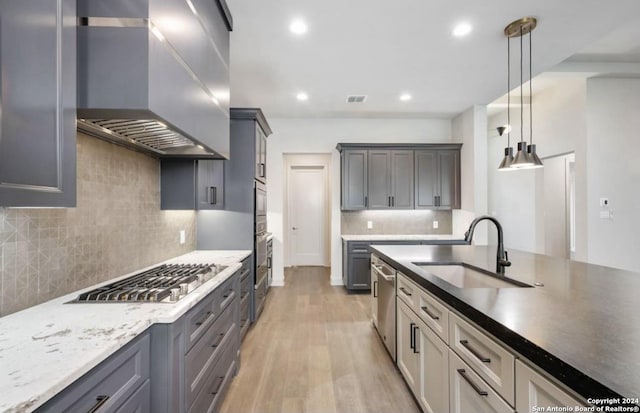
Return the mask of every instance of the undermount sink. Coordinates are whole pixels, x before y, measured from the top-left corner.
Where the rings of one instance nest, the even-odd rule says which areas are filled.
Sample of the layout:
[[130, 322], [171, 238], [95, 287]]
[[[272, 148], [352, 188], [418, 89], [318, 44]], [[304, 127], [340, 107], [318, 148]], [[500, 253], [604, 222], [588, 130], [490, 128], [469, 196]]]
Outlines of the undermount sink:
[[463, 265], [443, 265], [423, 263], [412, 263], [427, 272], [458, 288], [524, 288], [533, 286], [518, 281], [488, 272], [482, 271]]

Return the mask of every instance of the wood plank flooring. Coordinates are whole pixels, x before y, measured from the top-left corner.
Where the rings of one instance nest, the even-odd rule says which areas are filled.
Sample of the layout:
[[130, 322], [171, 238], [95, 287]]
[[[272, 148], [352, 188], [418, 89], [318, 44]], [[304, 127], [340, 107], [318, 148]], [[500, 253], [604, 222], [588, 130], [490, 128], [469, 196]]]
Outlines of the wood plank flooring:
[[369, 294], [348, 294], [343, 287], [331, 287], [329, 283], [329, 269], [321, 267], [299, 267], [285, 270], [285, 287], [270, 288], [264, 310], [256, 325], [252, 326], [241, 347], [241, 367], [230, 388], [221, 409], [222, 413], [354, 412], [420, 412], [418, 407], [371, 324]]

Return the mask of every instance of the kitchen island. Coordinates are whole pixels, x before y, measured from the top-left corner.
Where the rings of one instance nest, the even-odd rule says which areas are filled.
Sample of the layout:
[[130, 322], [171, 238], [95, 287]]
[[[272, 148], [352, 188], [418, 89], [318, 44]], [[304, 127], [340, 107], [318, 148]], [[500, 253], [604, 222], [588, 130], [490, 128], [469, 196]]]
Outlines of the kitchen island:
[[459, 288], [430, 273], [428, 267], [415, 264], [462, 264], [494, 272], [496, 268], [496, 247], [450, 245], [390, 246], [376, 245], [370, 247], [371, 251], [450, 307], [495, 337], [507, 346], [590, 403], [588, 399], [625, 398], [637, 399], [640, 395], [640, 315], [637, 309], [640, 274], [611, 268], [517, 251], [508, 251], [512, 265], [506, 269], [506, 277], [531, 285], [527, 288]]
[[[158, 264], [224, 264], [227, 268], [175, 303], [68, 303], [76, 298], [78, 294], [95, 286], [69, 294], [0, 319], [0, 368], [3, 373], [0, 377], [0, 412], [31, 412], [46, 402], [157, 323], [173, 323], [208, 296], [241, 268], [241, 261], [250, 255], [252, 251], [194, 251]], [[116, 278], [121, 279], [129, 277], [132, 273]], [[116, 281], [110, 280], [100, 285]]]

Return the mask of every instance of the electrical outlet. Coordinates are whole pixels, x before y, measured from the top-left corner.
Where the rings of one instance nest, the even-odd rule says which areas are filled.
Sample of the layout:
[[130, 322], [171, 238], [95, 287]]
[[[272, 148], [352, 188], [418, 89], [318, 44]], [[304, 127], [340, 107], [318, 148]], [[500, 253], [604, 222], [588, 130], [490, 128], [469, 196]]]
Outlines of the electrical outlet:
[[600, 198], [600, 205], [601, 207], [605, 207], [609, 206], [609, 202], [608, 198]]
[[186, 231], [184, 230], [180, 230], [179, 233], [179, 243], [181, 244], [185, 244], [186, 242]]
[[372, 229], [373, 227], [373, 222], [371, 221], [367, 221], [367, 229]]
[[434, 229], [438, 229], [439, 225], [439, 222], [434, 220], [433, 223], [433, 227]]

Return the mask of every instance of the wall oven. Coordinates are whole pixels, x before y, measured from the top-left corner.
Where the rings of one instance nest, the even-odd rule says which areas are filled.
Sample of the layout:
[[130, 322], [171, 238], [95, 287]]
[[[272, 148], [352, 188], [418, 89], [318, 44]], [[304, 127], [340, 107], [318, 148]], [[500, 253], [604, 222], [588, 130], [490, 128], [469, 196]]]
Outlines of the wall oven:
[[255, 289], [253, 311], [253, 320], [255, 321], [259, 316], [263, 308], [268, 287], [268, 270], [267, 247], [267, 240], [270, 234], [266, 232], [267, 227], [266, 216], [266, 186], [259, 181], [255, 181], [255, 273], [254, 287]]

